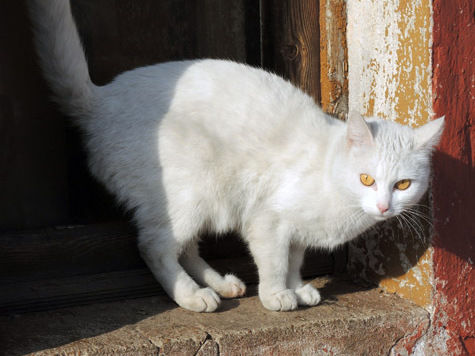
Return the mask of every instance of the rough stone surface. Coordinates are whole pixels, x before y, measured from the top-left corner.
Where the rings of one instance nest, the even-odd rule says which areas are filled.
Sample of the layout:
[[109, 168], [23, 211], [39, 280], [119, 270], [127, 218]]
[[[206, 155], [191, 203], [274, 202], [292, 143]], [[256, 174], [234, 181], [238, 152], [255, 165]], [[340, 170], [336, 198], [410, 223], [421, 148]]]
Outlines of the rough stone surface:
[[165, 297], [155, 297], [6, 317], [0, 318], [1, 354], [10, 356], [27, 354], [44, 355], [68, 355], [72, 354], [103, 355], [111, 354], [130, 355], [280, 355], [379, 355], [388, 354], [400, 340], [416, 341], [414, 336], [423, 333], [428, 324], [428, 315], [425, 310], [394, 295], [385, 294], [379, 289], [364, 289], [343, 280], [320, 278], [311, 282], [321, 289], [324, 299], [321, 305], [292, 312], [280, 313], [264, 310], [256, 296], [224, 301], [217, 313], [199, 314], [180, 309]]

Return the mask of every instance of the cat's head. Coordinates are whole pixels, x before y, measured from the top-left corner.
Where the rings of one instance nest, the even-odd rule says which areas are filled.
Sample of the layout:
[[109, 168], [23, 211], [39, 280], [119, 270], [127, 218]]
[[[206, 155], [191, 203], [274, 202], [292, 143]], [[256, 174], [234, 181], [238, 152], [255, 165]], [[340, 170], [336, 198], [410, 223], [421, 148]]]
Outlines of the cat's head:
[[350, 113], [347, 122], [346, 142], [347, 154], [346, 166], [341, 173], [345, 175], [345, 183], [351, 193], [364, 212], [376, 220], [384, 220], [400, 214], [407, 208], [417, 203], [426, 191], [430, 180], [430, 166], [431, 154], [438, 143], [443, 131], [444, 117], [432, 121], [418, 128], [413, 128], [390, 121], [378, 119], [370, 119], [366, 121], [357, 113]]

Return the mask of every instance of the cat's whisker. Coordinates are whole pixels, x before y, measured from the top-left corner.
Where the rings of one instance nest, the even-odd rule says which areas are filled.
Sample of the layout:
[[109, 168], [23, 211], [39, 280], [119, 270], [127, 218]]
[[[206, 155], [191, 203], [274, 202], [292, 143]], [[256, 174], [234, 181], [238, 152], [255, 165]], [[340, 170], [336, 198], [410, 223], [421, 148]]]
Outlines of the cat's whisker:
[[430, 204], [429, 206], [427, 203], [423, 204], [417, 203], [410, 203], [412, 204], [405, 206], [408, 207], [422, 208], [427, 210], [431, 210]]
[[413, 220], [418, 223], [419, 226], [420, 224], [419, 220], [417, 219], [422, 217], [416, 213], [416, 212], [408, 210], [405, 210], [403, 214], [412, 220]]
[[404, 216], [402, 214], [397, 216], [398, 220], [401, 224], [401, 228], [403, 232], [404, 231], [407, 229], [410, 231], [412, 229], [410, 225], [408, 223]]
[[405, 213], [413, 215], [422, 220], [426, 223], [432, 227], [433, 226], [433, 222], [432, 221], [427, 215], [417, 210], [409, 208], [408, 208], [403, 212]]
[[415, 233], [417, 233], [418, 239], [422, 242], [425, 240], [423, 232], [424, 230], [422, 225], [415, 219], [411, 215], [405, 214], [400, 215], [407, 220], [413, 228]]
[[395, 217], [401, 228], [401, 230], [404, 230], [405, 228], [403, 222], [403, 221], [400, 215], [396, 215]]
[[423, 213], [425, 211], [429, 212], [431, 210], [429, 206], [422, 204], [409, 204], [404, 206], [404, 210], [410, 209], [419, 211]]
[[[402, 215], [399, 215], [402, 220], [403, 221], [405, 222], [407, 227], [408, 227], [408, 231], [407, 232], [409, 235], [410, 236], [414, 237], [414, 234], [412, 234], [413, 231], [416, 235], [417, 239], [421, 240], [420, 239], [420, 235], [417, 229], [409, 219], [405, 216], [401, 214]], [[402, 230], [405, 231], [405, 229]]]
[[428, 219], [430, 218], [430, 215], [418, 209], [413, 208], [409, 207], [405, 209], [405, 210], [418, 215], [422, 217], [424, 217]]

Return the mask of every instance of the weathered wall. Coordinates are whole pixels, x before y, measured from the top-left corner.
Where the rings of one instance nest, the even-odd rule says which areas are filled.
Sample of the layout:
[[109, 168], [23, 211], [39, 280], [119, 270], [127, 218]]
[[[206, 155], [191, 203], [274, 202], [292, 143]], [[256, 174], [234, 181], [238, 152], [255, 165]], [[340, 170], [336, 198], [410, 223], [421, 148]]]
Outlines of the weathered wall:
[[348, 36], [349, 70], [349, 102], [350, 110], [356, 110], [367, 115], [377, 115], [381, 117], [416, 126], [426, 123], [431, 116], [431, 61], [430, 57], [431, 33], [431, 0], [397, 0], [391, 1], [369, 0], [348, 0]]
[[[431, 16], [431, 0], [399, 0], [391, 1], [369, 0], [349, 0], [347, 4], [348, 10], [349, 109], [358, 111], [367, 116], [374, 115], [414, 126], [419, 126], [429, 121], [432, 112], [431, 91], [431, 41], [432, 37]], [[425, 218], [415, 218], [401, 227], [393, 222], [381, 225], [350, 246], [349, 257], [349, 268], [364, 278], [378, 281], [386, 290], [397, 293], [425, 307], [431, 306], [432, 280], [432, 252], [429, 239], [430, 234]], [[424, 208], [419, 212], [427, 217], [429, 213], [428, 208]]]
[[[431, 311], [432, 321], [430, 329], [417, 343], [417, 351], [428, 355], [475, 355], [475, 274], [474, 267], [475, 221], [474, 217], [475, 205], [475, 133], [472, 122], [475, 111], [475, 28], [474, 24], [475, 4], [474, 0], [434, 1], [425, 0], [409, 1], [348, 0], [349, 108], [367, 115], [375, 115], [415, 126], [423, 124], [432, 117], [446, 115], [446, 128], [439, 148], [434, 157], [434, 176], [432, 194], [433, 211], [424, 211], [425, 216], [433, 215], [433, 226], [425, 224], [423, 219], [416, 222], [412, 230], [389, 224], [379, 226], [350, 247], [349, 256], [349, 269], [364, 278], [379, 282], [381, 286], [413, 301]], [[424, 203], [429, 205], [429, 196]]]
[[436, 115], [446, 115], [446, 127], [439, 150], [434, 159], [434, 167], [435, 175], [433, 185], [434, 223], [435, 233], [433, 241], [433, 265], [435, 282], [434, 287], [434, 310], [431, 333], [429, 340], [430, 354], [475, 355], [475, 270], [473, 264], [475, 260], [475, 130], [472, 125], [475, 114], [475, 25], [474, 21], [475, 5], [474, 0], [455, 0], [449, 1], [435, 0], [433, 4], [434, 9], [433, 58], [433, 105]]

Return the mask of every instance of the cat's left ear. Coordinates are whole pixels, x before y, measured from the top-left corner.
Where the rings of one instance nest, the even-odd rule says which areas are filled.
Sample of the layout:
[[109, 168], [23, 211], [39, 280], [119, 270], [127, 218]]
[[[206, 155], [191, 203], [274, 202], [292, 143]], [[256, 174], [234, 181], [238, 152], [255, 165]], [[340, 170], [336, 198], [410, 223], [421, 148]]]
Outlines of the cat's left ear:
[[350, 146], [369, 146], [373, 144], [373, 135], [368, 124], [366, 122], [362, 115], [355, 111], [351, 111], [348, 116], [347, 121], [347, 141]]
[[415, 142], [417, 148], [434, 149], [438, 144], [442, 135], [444, 127], [445, 116], [440, 117], [440, 118], [433, 120], [426, 124], [420, 127], [415, 129], [415, 134], [414, 138]]

